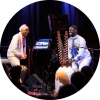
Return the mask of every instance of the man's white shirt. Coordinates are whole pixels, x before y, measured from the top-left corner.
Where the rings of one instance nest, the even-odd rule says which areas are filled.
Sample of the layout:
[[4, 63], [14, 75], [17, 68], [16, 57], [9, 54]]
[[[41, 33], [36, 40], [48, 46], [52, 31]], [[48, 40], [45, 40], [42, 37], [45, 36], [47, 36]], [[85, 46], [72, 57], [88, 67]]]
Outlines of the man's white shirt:
[[25, 54], [24, 55], [26, 54], [26, 39], [24, 39], [25, 41], [24, 45], [25, 45], [24, 49], [25, 48], [24, 52], [25, 51], [24, 53], [23, 50], [23, 42], [22, 37], [23, 37], [20, 31], [19, 33], [14, 35], [12, 39], [8, 49], [7, 56], [12, 57], [18, 57], [19, 59], [19, 55], [23, 54], [21, 55]]
[[91, 56], [90, 53], [87, 48], [85, 39], [79, 35], [74, 36], [76, 37], [70, 37], [68, 40], [68, 58], [71, 59], [72, 57], [71, 51], [72, 47], [72, 42], [74, 38], [78, 38], [74, 40], [74, 46], [77, 48], [79, 48], [78, 53], [78, 55], [73, 58], [76, 60], [78, 60], [79, 56], [81, 59], [84, 59], [90, 56]]

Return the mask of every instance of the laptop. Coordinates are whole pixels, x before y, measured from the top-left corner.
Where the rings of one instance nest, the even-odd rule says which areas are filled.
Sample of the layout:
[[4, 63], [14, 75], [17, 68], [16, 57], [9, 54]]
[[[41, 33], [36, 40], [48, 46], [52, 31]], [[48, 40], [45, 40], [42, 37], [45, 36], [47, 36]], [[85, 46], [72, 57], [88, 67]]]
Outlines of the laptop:
[[35, 49], [48, 49], [49, 43], [49, 39], [41, 39], [38, 41], [36, 41], [36, 43], [34, 47], [32, 48]]

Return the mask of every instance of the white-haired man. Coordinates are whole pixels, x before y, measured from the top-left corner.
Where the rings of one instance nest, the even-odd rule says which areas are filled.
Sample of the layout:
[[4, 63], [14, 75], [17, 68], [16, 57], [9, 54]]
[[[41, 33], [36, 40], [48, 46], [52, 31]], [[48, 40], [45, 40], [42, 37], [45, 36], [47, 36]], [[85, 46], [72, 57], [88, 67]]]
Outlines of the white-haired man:
[[[26, 59], [27, 58], [26, 51], [26, 38], [29, 32], [29, 27], [25, 24], [21, 25], [21, 27], [19, 29], [20, 32], [14, 35], [12, 39], [7, 52], [7, 56], [10, 62], [12, 67], [15, 66], [20, 65], [20, 59]], [[27, 71], [27, 67], [26, 66], [22, 66], [22, 74], [24, 75], [21, 75], [22, 78], [21, 79], [23, 83], [25, 76], [23, 73], [26, 73]]]

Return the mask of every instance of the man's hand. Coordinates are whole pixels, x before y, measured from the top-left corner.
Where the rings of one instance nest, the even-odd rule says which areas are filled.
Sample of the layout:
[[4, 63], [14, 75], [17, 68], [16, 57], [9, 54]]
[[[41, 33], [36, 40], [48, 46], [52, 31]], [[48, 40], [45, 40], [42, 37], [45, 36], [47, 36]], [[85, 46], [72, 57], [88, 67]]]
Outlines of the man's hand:
[[21, 55], [23, 54], [19, 55], [21, 59], [26, 59], [27, 57], [27, 55]]
[[27, 57], [27, 55], [23, 55], [25, 56], [22, 58], [26, 59]]
[[72, 58], [72, 62], [76, 61], [74, 60], [76, 59]]
[[74, 62], [76, 60], [72, 58], [73, 59], [68, 59], [68, 62], [69, 66], [72, 66], [72, 62]]

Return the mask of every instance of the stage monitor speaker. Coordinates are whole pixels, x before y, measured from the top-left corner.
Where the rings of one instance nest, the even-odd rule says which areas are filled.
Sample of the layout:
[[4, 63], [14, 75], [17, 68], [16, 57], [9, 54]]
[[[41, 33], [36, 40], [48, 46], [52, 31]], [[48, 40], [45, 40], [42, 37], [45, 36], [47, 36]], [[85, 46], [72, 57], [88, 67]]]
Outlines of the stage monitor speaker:
[[[32, 84], [38, 84], [36, 85], [41, 84], [42, 86], [42, 90], [40, 91], [45, 93], [48, 92], [50, 89], [49, 85], [48, 87], [47, 85], [47, 91], [46, 90], [46, 85], [36, 74], [32, 74], [26, 81], [27, 86], [28, 84], [29, 90], [30, 91], [34, 92], [33, 91]], [[37, 90], [36, 92], [38, 92], [38, 87]]]

